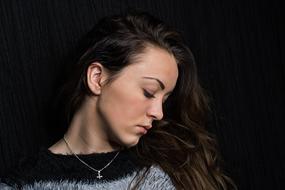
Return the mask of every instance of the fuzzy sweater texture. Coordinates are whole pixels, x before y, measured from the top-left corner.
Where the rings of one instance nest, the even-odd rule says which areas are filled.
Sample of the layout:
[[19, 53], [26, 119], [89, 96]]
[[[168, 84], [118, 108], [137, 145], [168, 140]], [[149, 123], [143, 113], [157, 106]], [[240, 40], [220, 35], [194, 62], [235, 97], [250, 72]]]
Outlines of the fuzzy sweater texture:
[[[45, 190], [68, 190], [72, 189], [81, 190], [126, 190], [131, 183], [130, 188], [135, 184], [136, 181], [135, 174], [142, 174], [145, 169], [145, 167], [139, 165], [136, 161], [136, 157], [127, 149], [121, 151], [113, 162], [108, 167], [101, 171], [102, 179], [97, 179], [97, 172], [90, 169], [83, 164], [76, 158], [72, 155], [55, 154], [45, 148], [41, 148], [38, 154], [24, 158], [19, 163], [18, 167], [8, 175], [0, 179], [0, 189], [3, 190], [17, 189], [30, 190], [40, 189]], [[146, 178], [138, 189], [143, 190], [157, 190], [161, 189], [166, 190], [173, 190], [175, 189], [168, 175], [157, 165], [152, 165], [146, 174]], [[101, 153], [96, 153], [85, 155], [77, 155], [83, 160], [95, 169], [101, 169], [114, 157], [117, 151]]]

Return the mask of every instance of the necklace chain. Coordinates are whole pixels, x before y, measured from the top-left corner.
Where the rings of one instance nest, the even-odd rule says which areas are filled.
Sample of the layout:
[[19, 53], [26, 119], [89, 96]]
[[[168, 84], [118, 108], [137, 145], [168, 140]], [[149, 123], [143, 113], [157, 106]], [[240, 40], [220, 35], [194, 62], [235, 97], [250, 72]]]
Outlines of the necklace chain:
[[69, 150], [79, 161], [90, 169], [96, 172], [97, 172], [98, 175], [97, 176], [98, 179], [101, 179], [103, 176], [99, 173], [103, 170], [110, 165], [113, 161], [118, 155], [120, 152], [120, 151], [115, 155], [113, 159], [109, 162], [102, 168], [98, 170], [92, 167], [77, 156], [72, 150], [70, 146], [65, 137], [64, 135], [63, 138], [63, 139], [66, 145]]

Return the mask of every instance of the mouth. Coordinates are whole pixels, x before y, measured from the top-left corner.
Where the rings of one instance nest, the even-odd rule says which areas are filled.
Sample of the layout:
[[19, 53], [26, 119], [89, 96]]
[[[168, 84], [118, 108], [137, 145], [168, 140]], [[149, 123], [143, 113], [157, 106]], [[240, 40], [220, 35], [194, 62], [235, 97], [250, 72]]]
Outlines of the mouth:
[[147, 130], [148, 130], [153, 126], [149, 125], [138, 125], [142, 127], [143, 127]]
[[139, 128], [141, 133], [146, 134], [147, 134], [148, 129], [149, 130], [148, 126], [146, 126], [138, 125]]

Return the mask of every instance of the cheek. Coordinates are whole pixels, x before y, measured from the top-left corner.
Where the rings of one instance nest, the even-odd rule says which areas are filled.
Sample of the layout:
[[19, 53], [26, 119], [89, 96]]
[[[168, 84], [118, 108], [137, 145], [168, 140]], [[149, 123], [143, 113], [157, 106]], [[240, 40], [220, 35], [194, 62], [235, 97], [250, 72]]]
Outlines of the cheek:
[[108, 92], [104, 95], [102, 96], [101, 107], [104, 114], [106, 118], [111, 126], [116, 127], [122, 128], [135, 125], [139, 123], [145, 112], [145, 103], [142, 95], [138, 92], [134, 92], [134, 90], [128, 89], [118, 89], [114, 88]]

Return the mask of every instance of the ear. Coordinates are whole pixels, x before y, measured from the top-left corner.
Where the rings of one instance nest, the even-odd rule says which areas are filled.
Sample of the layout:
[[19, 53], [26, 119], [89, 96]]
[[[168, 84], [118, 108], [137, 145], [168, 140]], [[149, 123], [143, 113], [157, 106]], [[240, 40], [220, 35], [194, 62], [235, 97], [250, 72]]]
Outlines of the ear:
[[89, 88], [93, 93], [93, 94], [97, 95], [101, 94], [102, 87], [102, 83], [106, 80], [108, 76], [105, 68], [98, 62], [94, 62], [89, 65], [87, 72], [87, 84]]

